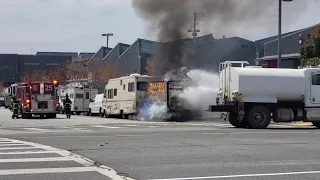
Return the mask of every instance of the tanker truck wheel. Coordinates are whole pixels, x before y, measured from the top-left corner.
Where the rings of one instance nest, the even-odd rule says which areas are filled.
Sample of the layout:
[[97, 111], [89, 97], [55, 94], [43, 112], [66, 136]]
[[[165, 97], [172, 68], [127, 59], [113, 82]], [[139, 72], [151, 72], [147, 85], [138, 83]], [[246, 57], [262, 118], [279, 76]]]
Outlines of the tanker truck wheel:
[[320, 128], [320, 122], [312, 122], [313, 126], [317, 126], [315, 127]]
[[259, 105], [258, 106], [252, 107], [249, 111], [247, 118], [247, 123], [249, 128], [254, 129], [263, 129], [267, 128], [270, 123], [271, 119], [271, 115], [270, 111], [267, 107]]
[[237, 113], [231, 112], [228, 114], [228, 120], [230, 124], [237, 128], [246, 128], [246, 123], [245, 125], [244, 121], [240, 122], [239, 121], [237, 117]]

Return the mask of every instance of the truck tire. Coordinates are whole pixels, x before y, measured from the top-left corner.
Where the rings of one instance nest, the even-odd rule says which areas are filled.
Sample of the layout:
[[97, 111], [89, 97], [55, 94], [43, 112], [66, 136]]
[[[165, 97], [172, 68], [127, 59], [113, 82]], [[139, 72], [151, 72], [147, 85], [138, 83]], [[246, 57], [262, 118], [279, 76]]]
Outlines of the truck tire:
[[76, 115], [80, 115], [82, 113], [80, 112], [76, 112]]
[[228, 114], [228, 119], [229, 123], [235, 127], [236, 128], [246, 128], [247, 126], [245, 122], [244, 123], [244, 119], [242, 122], [239, 122], [238, 118], [237, 120], [237, 113], [231, 112]]
[[320, 122], [312, 122], [313, 126], [317, 126], [315, 127], [320, 128]]
[[270, 110], [267, 107], [259, 105], [258, 106], [252, 107], [249, 111], [248, 116], [245, 117], [247, 117], [246, 120], [249, 128], [254, 129], [263, 129], [267, 128], [270, 123], [271, 119], [271, 114]]

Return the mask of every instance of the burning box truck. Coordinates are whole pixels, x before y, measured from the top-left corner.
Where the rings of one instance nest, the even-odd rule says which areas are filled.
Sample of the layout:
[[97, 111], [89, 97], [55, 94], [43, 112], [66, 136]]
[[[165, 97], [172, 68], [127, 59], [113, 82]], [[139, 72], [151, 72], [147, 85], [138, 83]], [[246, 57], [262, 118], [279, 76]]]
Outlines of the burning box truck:
[[32, 115], [40, 115], [41, 118], [45, 117], [48, 118], [56, 118], [56, 114], [58, 113], [59, 101], [59, 97], [57, 93], [58, 91], [58, 84], [57, 80], [52, 82], [39, 82], [17, 83], [12, 85], [9, 89], [10, 97], [14, 97], [18, 100], [19, 104], [19, 113], [22, 118], [32, 118]]
[[248, 62], [232, 62], [228, 61], [220, 64], [220, 80], [219, 91], [216, 100], [216, 104], [210, 106], [208, 111], [217, 112], [222, 112], [222, 117], [230, 122], [234, 126], [238, 128], [242, 128], [265, 129], [270, 123], [272, 119], [275, 122], [290, 122], [299, 121], [310, 122], [315, 126], [320, 128], [320, 67], [313, 68], [295, 69], [273, 68], [250, 67]]
[[148, 88], [148, 93], [147, 98], [148, 106], [152, 106], [152, 104], [159, 103], [165, 103], [167, 111], [166, 114], [166, 119], [169, 120], [183, 121], [190, 120], [195, 117], [200, 117], [200, 113], [198, 110], [194, 110], [189, 102], [185, 99], [181, 97], [181, 93], [193, 83], [195, 83], [186, 75], [188, 70], [182, 70], [185, 68], [180, 68], [182, 69], [177, 72], [177, 76], [170, 79], [156, 82], [150, 82]]

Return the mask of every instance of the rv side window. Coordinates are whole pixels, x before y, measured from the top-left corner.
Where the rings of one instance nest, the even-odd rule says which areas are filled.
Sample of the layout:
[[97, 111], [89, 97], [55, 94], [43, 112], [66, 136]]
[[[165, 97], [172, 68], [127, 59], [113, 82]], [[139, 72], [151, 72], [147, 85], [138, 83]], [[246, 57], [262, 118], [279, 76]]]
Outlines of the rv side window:
[[120, 85], [122, 85], [122, 80], [120, 80]]
[[146, 82], [137, 82], [137, 90], [140, 91], [147, 91], [148, 89], [148, 83]]
[[123, 88], [124, 91], [126, 89], [126, 85], [124, 83]]
[[129, 83], [128, 84], [128, 92], [134, 92], [135, 90], [135, 86], [134, 88], [135, 83], [133, 82]]
[[70, 94], [70, 98], [74, 99], [72, 98], [74, 98], [74, 94]]
[[117, 96], [117, 89], [114, 89], [114, 96]]
[[84, 95], [82, 94], [75, 94], [75, 98], [78, 99], [80, 99], [84, 97]]
[[113, 99], [113, 89], [109, 89], [108, 92], [108, 99]]
[[312, 85], [320, 85], [320, 74], [315, 74], [313, 75], [312, 76]]
[[104, 92], [104, 96], [102, 97], [106, 98], [107, 96], [107, 90], [105, 88]]
[[89, 99], [90, 99], [90, 93], [88, 92], [87, 91], [85, 96], [87, 96], [84, 98]]

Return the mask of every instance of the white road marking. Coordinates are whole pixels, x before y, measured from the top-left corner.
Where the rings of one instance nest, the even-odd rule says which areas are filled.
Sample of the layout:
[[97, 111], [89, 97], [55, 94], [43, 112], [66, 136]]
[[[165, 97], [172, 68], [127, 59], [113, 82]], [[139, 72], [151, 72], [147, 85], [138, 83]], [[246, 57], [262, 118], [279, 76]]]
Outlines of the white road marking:
[[22, 149], [20, 150], [27, 149], [37, 149], [34, 147], [9, 147], [1, 148], [0, 146], [0, 150], [15, 150]]
[[309, 134], [310, 132], [295, 131], [291, 131], [289, 132], [243, 132], [229, 133], [232, 134]]
[[23, 144], [12, 143], [6, 144], [8, 143], [4, 144], [1, 144], [0, 142], [0, 147], [11, 146], [22, 146]]
[[90, 172], [97, 171], [98, 168], [94, 167], [68, 167], [64, 168], [49, 168], [31, 169], [16, 169], [4, 170], [0, 170], [0, 176], [3, 175], [14, 175], [31, 174], [36, 174], [53, 173], [63, 173], [80, 172]]
[[18, 152], [19, 151], [15, 152], [0, 152], [0, 156], [3, 155], [14, 155], [29, 154], [49, 154], [54, 153], [58, 154], [58, 151], [24, 151]]
[[[147, 136], [151, 136], [149, 135], [115, 135], [118, 137], [138, 137]], [[163, 134], [161, 134], [151, 134], [154, 136], [159, 136]]]
[[[131, 178], [121, 176], [115, 171], [111, 168], [103, 165], [97, 167], [95, 162], [91, 160], [73, 153], [68, 151], [40, 144], [29, 142], [17, 140], [13, 140], [5, 138], [2, 138], [2, 140], [7, 140], [11, 142], [18, 143], [28, 146], [31, 146], [30, 148], [37, 149], [44, 149], [40, 151], [8, 152], [0, 152], [0, 158], [2, 154], [3, 155], [14, 154], [37, 154], [54, 153], [60, 155], [64, 157], [46, 158], [31, 158], [9, 159], [0, 159], [0, 163], [15, 162], [35, 162], [58, 161], [74, 161], [86, 167], [77, 167], [55, 168], [50, 168], [28, 169], [18, 169], [0, 170], [0, 175], [6, 175], [29, 174], [33, 174], [54, 173], [58, 173], [79, 172], [83, 172], [94, 171], [104, 175], [112, 179], [122, 180], [126, 179], [127, 180], [131, 180]], [[0, 149], [10, 149], [8, 148], [0, 148]], [[29, 149], [29, 147], [27, 148], [25, 147], [24, 149]]]
[[216, 135], [224, 134], [228, 134], [226, 133], [201, 133], [199, 134], [206, 135], [213, 135], [218, 134]]
[[0, 142], [0, 144], [9, 144], [7, 145], [12, 144], [18, 144], [15, 142], [7, 141], [9, 142]]
[[82, 132], [90, 132], [92, 131], [85, 128], [69, 128], [72, 130]]
[[38, 128], [21, 128], [23, 129], [32, 131], [41, 132], [61, 132], [61, 130], [54, 130], [50, 129]]
[[73, 161], [69, 158], [65, 157], [55, 157], [53, 158], [31, 158], [9, 159], [0, 159], [0, 163], [13, 162], [47, 162], [51, 161], [49, 162], [56, 161]]
[[293, 175], [311, 174], [319, 174], [320, 172], [320, 171], [306, 171], [304, 172], [291, 172], [279, 173], [275, 173], [257, 174], [252, 174], [234, 175], [217, 176], [199, 177], [194, 177], [178, 178], [160, 179], [148, 179], [151, 180], [193, 180], [210, 179], [216, 179], [231, 178], [248, 177], [254, 177], [271, 176], [276, 176]]
[[98, 125], [96, 126], [92, 126], [90, 127], [103, 128], [108, 128], [113, 129], [124, 128], [126, 127], [121, 127], [107, 126]]

